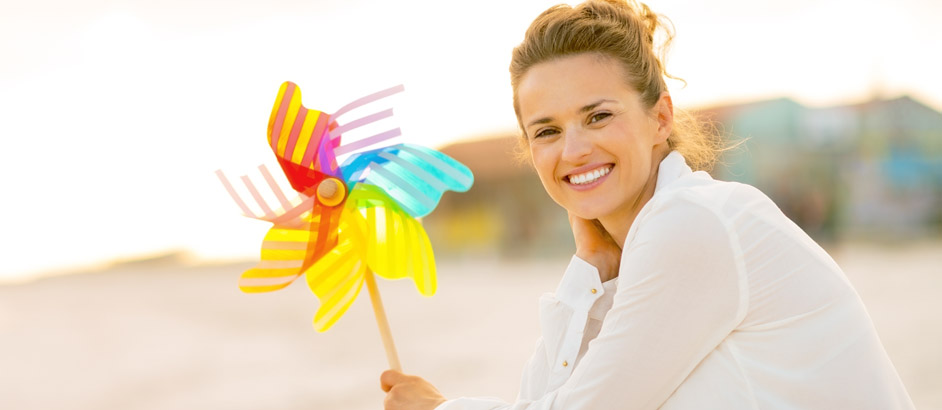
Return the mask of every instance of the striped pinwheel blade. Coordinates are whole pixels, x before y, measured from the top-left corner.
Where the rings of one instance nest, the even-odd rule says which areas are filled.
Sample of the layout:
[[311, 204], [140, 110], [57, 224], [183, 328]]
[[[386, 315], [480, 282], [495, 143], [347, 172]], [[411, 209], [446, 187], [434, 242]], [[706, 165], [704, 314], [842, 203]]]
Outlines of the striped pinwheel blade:
[[281, 85], [270, 116], [268, 127], [268, 137], [269, 143], [293, 188], [299, 192], [305, 192], [312, 188], [326, 176], [340, 176], [329, 131], [333, 121], [329, 115], [323, 112], [306, 108], [302, 105], [300, 88], [292, 82], [286, 82]]
[[307, 252], [306, 251], [311, 233], [306, 229], [297, 229], [275, 226], [269, 230], [262, 243], [261, 260], [259, 264], [243, 273], [238, 282], [239, 287], [243, 292], [250, 293], [268, 292], [281, 289], [289, 285], [303, 273], [303, 267]]
[[358, 183], [374, 185], [382, 189], [406, 211], [414, 217], [422, 217], [431, 212], [437, 205], [444, 191], [449, 190], [460, 192], [468, 191], [473, 182], [473, 174], [466, 166], [439, 151], [411, 144], [400, 144], [353, 155], [341, 166], [348, 187]]
[[338, 240], [337, 229], [341, 208], [333, 209], [318, 206], [313, 213], [305, 216], [308, 226], [299, 227], [274, 225], [267, 233], [262, 243], [260, 263], [242, 274], [238, 283], [239, 287], [243, 292], [252, 293], [268, 292], [281, 289], [292, 283], [310, 266], [336, 246]]
[[296, 192], [291, 200], [275, 181], [265, 165], [260, 165], [258, 169], [267, 186], [266, 194], [277, 197], [277, 203], [273, 204], [266, 200], [261, 192], [247, 175], [243, 175], [240, 179], [249, 195], [261, 213], [254, 212], [249, 206], [249, 202], [243, 198], [221, 170], [216, 171], [217, 176], [233, 200], [243, 212], [244, 216], [269, 222], [277, 226], [298, 228], [308, 226], [309, 219], [305, 219], [312, 210], [319, 206], [314, 196]]
[[431, 243], [421, 223], [406, 212], [378, 187], [365, 184], [357, 184], [354, 189], [347, 204], [347, 208], [354, 208], [365, 221], [365, 243], [368, 265], [371, 271], [386, 279], [398, 279], [409, 278], [413, 280], [417, 289], [422, 295], [431, 296], [435, 293], [437, 287], [436, 268]]
[[368, 267], [365, 260], [364, 237], [365, 226], [363, 218], [351, 209], [344, 209], [340, 227], [340, 239], [338, 245], [316, 261], [304, 274], [310, 289], [322, 303], [315, 314], [313, 325], [318, 332], [325, 332], [344, 314], [353, 302], [362, 287]]

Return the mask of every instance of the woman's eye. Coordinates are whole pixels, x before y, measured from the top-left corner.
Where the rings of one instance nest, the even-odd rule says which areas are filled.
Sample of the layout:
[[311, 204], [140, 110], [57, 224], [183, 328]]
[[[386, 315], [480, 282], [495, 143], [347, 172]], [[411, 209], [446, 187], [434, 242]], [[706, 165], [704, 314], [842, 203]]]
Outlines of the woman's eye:
[[556, 129], [545, 129], [538, 131], [534, 136], [534, 138], [539, 138], [551, 135], [556, 133]]
[[611, 116], [611, 113], [603, 112], [599, 113], [597, 113], [591, 116], [589, 120], [589, 123], [594, 123], [605, 119]]

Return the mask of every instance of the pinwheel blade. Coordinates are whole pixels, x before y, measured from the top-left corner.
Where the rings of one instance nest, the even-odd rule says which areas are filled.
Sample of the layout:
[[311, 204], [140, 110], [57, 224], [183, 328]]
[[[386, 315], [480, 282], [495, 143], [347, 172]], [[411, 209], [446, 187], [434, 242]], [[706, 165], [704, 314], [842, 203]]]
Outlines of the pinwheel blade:
[[473, 174], [466, 166], [439, 151], [411, 144], [399, 144], [353, 155], [340, 167], [349, 186], [359, 183], [374, 185], [382, 189], [407, 212], [414, 217], [422, 217], [431, 212], [437, 205], [443, 193], [447, 190], [462, 192], [467, 191], [473, 183]]
[[259, 264], [243, 273], [238, 282], [239, 287], [243, 292], [250, 293], [267, 292], [282, 289], [290, 284], [304, 272], [304, 262], [307, 257], [307, 248], [311, 238], [311, 232], [306, 229], [299, 229], [275, 226], [270, 229], [263, 240], [261, 252], [261, 260]]
[[270, 116], [268, 127], [268, 137], [269, 143], [293, 188], [299, 192], [305, 192], [313, 187], [327, 175], [338, 177], [339, 173], [329, 133], [332, 121], [329, 115], [320, 111], [308, 109], [302, 105], [300, 88], [292, 82], [286, 82], [281, 85]]
[[321, 302], [313, 321], [315, 329], [319, 332], [323, 332], [327, 330], [346, 312], [357, 296], [364, 282], [364, 276], [367, 271], [368, 267], [364, 259], [362, 230], [364, 224], [349, 217], [350, 211], [346, 211], [341, 226], [341, 238], [339, 244], [314, 263], [305, 273], [308, 286]]
[[259, 264], [241, 275], [238, 284], [242, 292], [251, 293], [267, 292], [281, 289], [289, 285], [309, 267], [336, 246], [338, 239], [337, 228], [340, 218], [341, 208], [330, 208], [317, 206], [311, 213], [304, 216], [305, 226], [273, 226], [268, 232], [263, 240]]
[[418, 291], [424, 296], [432, 296], [437, 289], [436, 268], [431, 244], [421, 223], [399, 207], [396, 203], [378, 187], [365, 184], [359, 184], [354, 187], [347, 206], [357, 210], [355, 217], [362, 218], [365, 226], [364, 234], [365, 238], [366, 258], [370, 270], [387, 279], [412, 279]]

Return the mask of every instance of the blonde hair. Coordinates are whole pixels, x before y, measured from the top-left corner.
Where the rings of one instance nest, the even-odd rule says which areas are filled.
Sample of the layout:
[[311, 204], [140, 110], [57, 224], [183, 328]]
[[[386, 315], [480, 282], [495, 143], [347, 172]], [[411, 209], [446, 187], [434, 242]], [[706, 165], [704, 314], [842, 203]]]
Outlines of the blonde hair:
[[[522, 144], [527, 144], [526, 132], [521, 122], [517, 90], [521, 79], [532, 66], [561, 57], [586, 53], [597, 53], [611, 58], [620, 63], [626, 76], [625, 82], [640, 94], [643, 106], [649, 110], [657, 103], [662, 92], [667, 91], [665, 77], [683, 81], [668, 74], [663, 67], [663, 58], [674, 36], [673, 28], [669, 20], [652, 12], [646, 4], [623, 0], [588, 0], [574, 7], [562, 4], [551, 7], [538, 16], [527, 30], [523, 42], [513, 50], [510, 68], [514, 109], [523, 134]], [[721, 140], [712, 128], [701, 124], [692, 114], [675, 108], [673, 129], [668, 139], [670, 149], [679, 151], [694, 170], [710, 170], [723, 148]], [[663, 42], [659, 48], [655, 47], [655, 35], [659, 29], [663, 30]]]

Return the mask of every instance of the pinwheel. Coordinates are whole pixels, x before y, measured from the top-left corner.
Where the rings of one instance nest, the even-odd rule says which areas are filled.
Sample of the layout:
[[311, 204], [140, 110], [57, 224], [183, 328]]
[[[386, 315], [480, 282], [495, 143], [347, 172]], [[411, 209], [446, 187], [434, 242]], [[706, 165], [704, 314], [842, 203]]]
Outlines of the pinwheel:
[[[246, 190], [262, 212], [253, 212], [220, 169], [215, 172], [245, 216], [273, 223], [262, 243], [260, 263], [242, 274], [238, 283], [241, 290], [248, 293], [267, 292], [284, 288], [302, 275], [321, 303], [312, 322], [319, 333], [328, 330], [348, 309], [366, 282], [391, 367], [400, 369], [373, 274], [389, 279], [411, 278], [421, 295], [432, 296], [436, 290], [436, 273], [432, 247], [419, 218], [434, 210], [445, 190], [464, 192], [473, 184], [473, 176], [466, 166], [438, 151], [413, 144], [401, 144], [375, 147], [402, 133], [398, 127], [353, 141], [341, 141], [344, 133], [392, 116], [392, 110], [388, 109], [340, 124], [339, 119], [354, 110], [402, 91], [401, 85], [356, 100], [331, 114], [306, 108], [302, 105], [300, 89], [295, 83], [285, 82], [279, 90], [268, 124], [268, 141], [286, 178], [297, 194], [290, 200], [264, 165], [257, 167], [278, 205], [269, 204], [248, 176], [240, 177]], [[338, 156], [351, 155], [339, 166]]]

